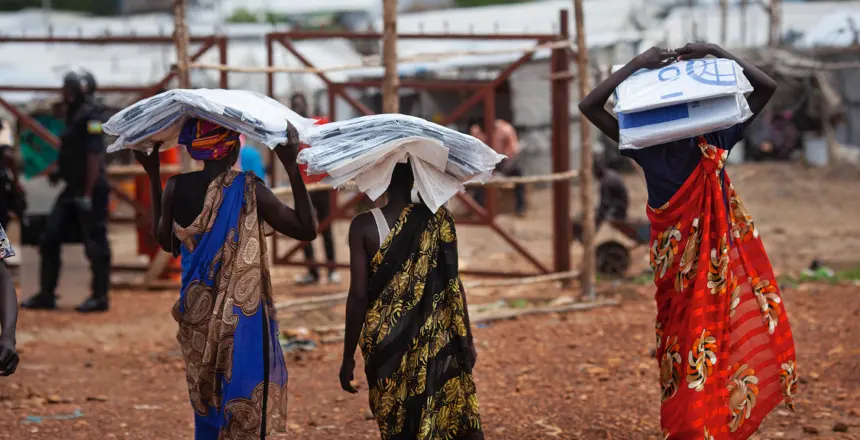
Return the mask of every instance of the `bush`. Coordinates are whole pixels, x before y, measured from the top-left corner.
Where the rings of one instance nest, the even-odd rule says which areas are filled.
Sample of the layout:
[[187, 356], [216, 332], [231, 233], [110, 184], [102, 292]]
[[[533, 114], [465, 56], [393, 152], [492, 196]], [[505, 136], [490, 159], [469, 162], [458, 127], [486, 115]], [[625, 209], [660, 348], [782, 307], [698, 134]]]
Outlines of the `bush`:
[[256, 23], [259, 21], [257, 16], [246, 9], [240, 8], [234, 11], [226, 20], [229, 23]]

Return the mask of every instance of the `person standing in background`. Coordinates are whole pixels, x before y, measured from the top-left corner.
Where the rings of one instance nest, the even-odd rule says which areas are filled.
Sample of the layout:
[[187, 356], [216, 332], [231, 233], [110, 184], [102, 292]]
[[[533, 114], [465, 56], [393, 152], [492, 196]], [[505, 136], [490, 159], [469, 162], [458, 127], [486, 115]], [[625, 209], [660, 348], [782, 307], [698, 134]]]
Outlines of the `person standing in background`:
[[[333, 233], [330, 225], [326, 230], [321, 232], [324, 245], [327, 263], [331, 265], [328, 270], [328, 280], [330, 284], [337, 284], [341, 283], [341, 277], [333, 265], [336, 263]], [[316, 212], [318, 223], [322, 224], [330, 215], [332, 190], [324, 191], [310, 191], [310, 198]], [[306, 97], [301, 93], [295, 93], [290, 100], [290, 108], [301, 116], [307, 118], [310, 113]], [[320, 281], [320, 272], [318, 267], [310, 266], [307, 273], [297, 278], [297, 284], [304, 285], [315, 284]], [[312, 264], [316, 263], [313, 244], [309, 243], [303, 250], [307, 262]], [[302, 174], [306, 184], [315, 183], [306, 178], [306, 174]], [[301, 148], [308, 148], [304, 144]]]
[[247, 140], [244, 135], [240, 135], [240, 157], [239, 159], [241, 171], [250, 171], [265, 182], [266, 176], [266, 171], [262, 155], [256, 148], [247, 144]]
[[105, 150], [102, 127], [104, 112], [103, 107], [91, 96], [96, 84], [91, 74], [74, 70], [65, 75], [62, 91], [66, 106], [66, 129], [60, 137], [60, 147], [58, 161], [58, 171], [50, 176], [51, 183], [56, 184], [63, 180], [65, 187], [58, 197], [47, 220], [46, 230], [40, 248], [41, 262], [40, 279], [41, 287], [39, 292], [22, 303], [22, 308], [35, 309], [56, 309], [56, 289], [60, 273], [62, 244], [68, 240], [69, 226], [80, 228], [87, 258], [90, 262], [92, 274], [92, 296], [75, 309], [81, 313], [107, 311], [110, 279], [111, 250], [107, 235], [109, 188], [106, 177]]
[[0, 119], [0, 224], [4, 229], [8, 229], [10, 218], [10, 213], [15, 213], [22, 221], [26, 204], [24, 189], [20, 186], [20, 171], [24, 168], [20, 157], [16, 154], [12, 147], [13, 139], [10, 126], [7, 122]]
[[8, 376], [14, 373], [19, 363], [19, 359], [16, 347], [17, 298], [14, 285], [6, 264], [6, 259], [16, 255], [2, 227], [0, 227], [0, 376]]
[[[470, 123], [470, 134], [492, 148], [498, 153], [507, 156], [496, 166], [496, 171], [506, 176], [513, 177], [521, 177], [523, 174], [517, 162], [517, 158], [519, 151], [519, 145], [518, 136], [514, 127], [509, 123], [500, 119], [496, 119], [493, 134], [493, 139], [489, 139], [482, 127], [482, 118], [473, 118]], [[518, 216], [524, 216], [526, 208], [525, 193], [525, 186], [517, 183], [514, 187], [515, 193], [515, 211]], [[483, 206], [485, 192], [483, 188], [479, 188], [476, 194], [478, 203]]]

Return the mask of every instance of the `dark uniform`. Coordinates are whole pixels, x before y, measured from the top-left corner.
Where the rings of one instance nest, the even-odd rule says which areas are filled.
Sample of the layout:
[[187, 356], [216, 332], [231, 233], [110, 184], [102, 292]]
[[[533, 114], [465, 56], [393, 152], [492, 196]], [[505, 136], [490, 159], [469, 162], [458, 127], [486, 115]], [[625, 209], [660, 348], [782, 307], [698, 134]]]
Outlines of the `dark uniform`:
[[[109, 189], [106, 177], [105, 150], [102, 128], [104, 109], [92, 95], [95, 85], [91, 78], [78, 73], [72, 73], [73, 78], [67, 77], [64, 88], [72, 87], [75, 78], [83, 85], [77, 98], [68, 104], [66, 119], [66, 128], [62, 135], [58, 161], [58, 170], [51, 180], [63, 180], [65, 188], [58, 197], [47, 219], [45, 231], [40, 248], [41, 260], [41, 288], [38, 294], [21, 305], [26, 308], [55, 308], [55, 295], [61, 264], [61, 249], [64, 242], [77, 241], [71, 238], [77, 236], [84, 245], [92, 269], [92, 297], [76, 308], [80, 312], [103, 311], [108, 309], [107, 298], [110, 280], [111, 252], [107, 236]], [[97, 180], [91, 195], [87, 198], [88, 164], [93, 154], [98, 158], [99, 164]]]

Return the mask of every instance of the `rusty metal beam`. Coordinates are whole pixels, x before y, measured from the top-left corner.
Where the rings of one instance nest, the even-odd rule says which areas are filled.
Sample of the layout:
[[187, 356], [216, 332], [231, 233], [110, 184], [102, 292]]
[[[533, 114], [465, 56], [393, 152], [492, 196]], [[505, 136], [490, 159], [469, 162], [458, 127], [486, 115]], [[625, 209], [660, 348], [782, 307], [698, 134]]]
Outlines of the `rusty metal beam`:
[[[315, 74], [330, 88], [333, 88], [335, 92], [341, 96], [357, 110], [365, 115], [372, 115], [375, 113], [363, 104], [351, 96], [342, 88], [328, 78], [325, 74], [319, 72]], [[290, 40], [281, 37], [279, 40], [289, 52], [299, 60], [305, 67], [312, 68], [316, 67], [300, 53], [295, 47]]]
[[[62, 87], [25, 86], [8, 86], [0, 85], [0, 91], [9, 92], [31, 92], [54, 93], [61, 93]], [[151, 87], [145, 86], [99, 86], [98, 91], [105, 93], [140, 93], [151, 89]]]
[[[402, 33], [398, 35], [398, 39], [427, 39], [450, 40], [553, 40], [559, 36], [555, 34], [479, 34], [457, 33]], [[270, 34], [275, 38], [286, 38], [295, 40], [304, 39], [320, 39], [341, 38], [353, 40], [378, 39], [382, 39], [382, 33], [376, 32], [321, 31], [307, 30], [296, 30], [287, 32], [275, 32]]]
[[489, 227], [493, 230], [500, 236], [520, 254], [540, 271], [545, 275], [552, 272], [512, 236], [502, 228], [491, 218], [489, 213], [476, 202], [472, 197], [467, 194], [462, 193], [457, 196], [467, 207], [483, 219]]
[[[339, 206], [330, 213], [329, 217], [318, 225], [317, 232], [321, 233], [329, 229], [332, 222], [337, 219], [345, 211], [353, 207], [357, 204], [364, 198], [364, 194], [359, 193], [355, 195], [347, 201]], [[292, 256], [309, 244], [311, 242], [300, 241], [288, 250], [288, 252], [282, 257], [275, 256], [275, 260], [281, 262], [288, 262]]]
[[446, 126], [454, 122], [458, 119], [466, 112], [475, 105], [488, 94], [492, 92], [494, 93], [496, 88], [502, 84], [515, 70], [533, 58], [534, 53], [530, 52], [525, 54], [501, 72], [496, 78], [465, 101], [447, 116], [440, 125]]
[[[402, 79], [400, 82], [400, 88], [408, 88], [426, 90], [458, 90], [479, 89], [487, 86], [491, 83], [484, 81], [464, 81], [428, 80]], [[345, 88], [381, 88], [382, 80], [370, 79], [372, 80], [355, 80], [336, 84]]]
[[47, 142], [56, 150], [59, 146], [59, 139], [34, 119], [16, 107], [0, 97], [0, 105], [8, 110], [23, 126], [32, 131], [40, 138]]
[[[0, 36], [0, 43], [67, 43], [91, 45], [122, 44], [174, 44], [174, 37], [162, 36], [111, 36], [89, 37], [63, 37], [51, 36], [47, 37], [9, 36]], [[214, 39], [214, 36], [199, 36], [190, 38], [193, 43], [208, 41]]]
[[[539, 276], [544, 274], [531, 272], [487, 270], [475, 269], [466, 269], [458, 271], [460, 275], [464, 275], [491, 278], [515, 278]], [[286, 262], [277, 263], [283, 266], [296, 267], [330, 268], [341, 269], [350, 269], [349, 263], [341, 263], [317, 262], [311, 263], [303, 261], [284, 261]], [[132, 267], [127, 265], [123, 267], [129, 270], [143, 270], [136, 267]]]
[[141, 204], [130, 195], [116, 186], [113, 182], [109, 182], [109, 186], [111, 191], [115, 197], [129, 205], [135, 211], [136, 221], [141, 227], [151, 227], [153, 221], [149, 207], [146, 207]]
[[[60, 144], [60, 140], [32, 118], [4, 100], [0, 97], [0, 104], [12, 113], [21, 124], [35, 133], [40, 138], [46, 142], [53, 148], [58, 149]], [[118, 188], [113, 182], [109, 181], [110, 189], [118, 199], [130, 205], [134, 210], [137, 217], [141, 219], [144, 225], [151, 225], [152, 221], [150, 213], [148, 208], [143, 206], [126, 193]]]
[[[147, 88], [138, 98], [138, 100], [144, 99], [154, 95], [161, 89], [166, 87], [173, 78], [177, 75], [177, 71], [173, 69], [164, 76], [160, 81]], [[195, 62], [205, 54], [210, 49], [215, 45], [214, 39], [212, 39], [204, 42], [201, 46], [190, 58], [190, 62]]]

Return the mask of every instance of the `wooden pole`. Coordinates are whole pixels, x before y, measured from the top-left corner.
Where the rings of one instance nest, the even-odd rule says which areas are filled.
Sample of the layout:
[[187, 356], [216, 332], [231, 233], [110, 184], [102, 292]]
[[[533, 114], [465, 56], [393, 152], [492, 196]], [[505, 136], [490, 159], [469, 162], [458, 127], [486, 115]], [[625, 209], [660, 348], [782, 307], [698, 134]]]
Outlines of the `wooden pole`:
[[[189, 66], [190, 62], [188, 48], [190, 39], [185, 18], [186, 6], [186, 0], [174, 0], [174, 38], [177, 54], [177, 77], [180, 88], [190, 88], [190, 79]], [[158, 252], [150, 263], [149, 268], [144, 276], [144, 283], [150, 283], [156, 281], [160, 276], [166, 272], [172, 260], [172, 255], [166, 252]], [[184, 173], [191, 171], [191, 157], [183, 150], [180, 154], [181, 166], [181, 171]], [[159, 221], [159, 219], [153, 219], [153, 221]]]
[[[177, 76], [179, 88], [190, 88], [189, 56], [188, 51], [189, 42], [190, 38], [188, 32], [185, 16], [186, 12], [186, 0], [174, 0], [174, 39], [177, 55]], [[185, 151], [181, 155], [181, 168], [183, 173], [191, 171], [191, 159]]]
[[772, 47], [778, 47], [781, 42], [781, 32], [782, 24], [781, 26], [782, 10], [782, 0], [772, 0], [768, 11], [770, 16], [770, 23], [769, 46]]
[[[552, 148], [552, 171], [556, 173], [570, 171], [570, 128], [571, 124], [570, 111], [570, 50], [554, 49], [551, 53], [551, 74]], [[567, 272], [571, 270], [571, 256], [570, 247], [572, 230], [570, 217], [571, 205], [571, 182], [554, 182], [552, 186], [553, 251], [553, 271], [558, 272]], [[569, 11], [564, 9], [560, 11], [560, 30], [559, 41], [570, 41], [569, 22]], [[570, 287], [570, 279], [563, 282], [563, 287]]]
[[[596, 267], [595, 256], [595, 226], [593, 192], [593, 175], [592, 171], [593, 163], [591, 135], [591, 123], [585, 118], [580, 116], [580, 151], [581, 155], [580, 164], [581, 198], [583, 228], [582, 232], [583, 256], [581, 270], [582, 296], [590, 298], [595, 296]], [[583, 7], [582, 0], [574, 0], [575, 12], [579, 90], [580, 99], [590, 93], [590, 67], [586, 37], [584, 27]]]
[[694, 0], [688, 0], [688, 11], [691, 29], [691, 33], [690, 42], [697, 42], [697, 28], [695, 16], [694, 11]]
[[727, 26], [728, 0], [720, 0], [721, 26], [720, 30], [721, 34], [720, 37], [721, 45], [725, 47], [727, 42]]
[[397, 62], [397, 0], [383, 0], [383, 49], [384, 75], [382, 91], [383, 93], [383, 113], [399, 113], [399, 96], [398, 92], [399, 84], [399, 80]]

